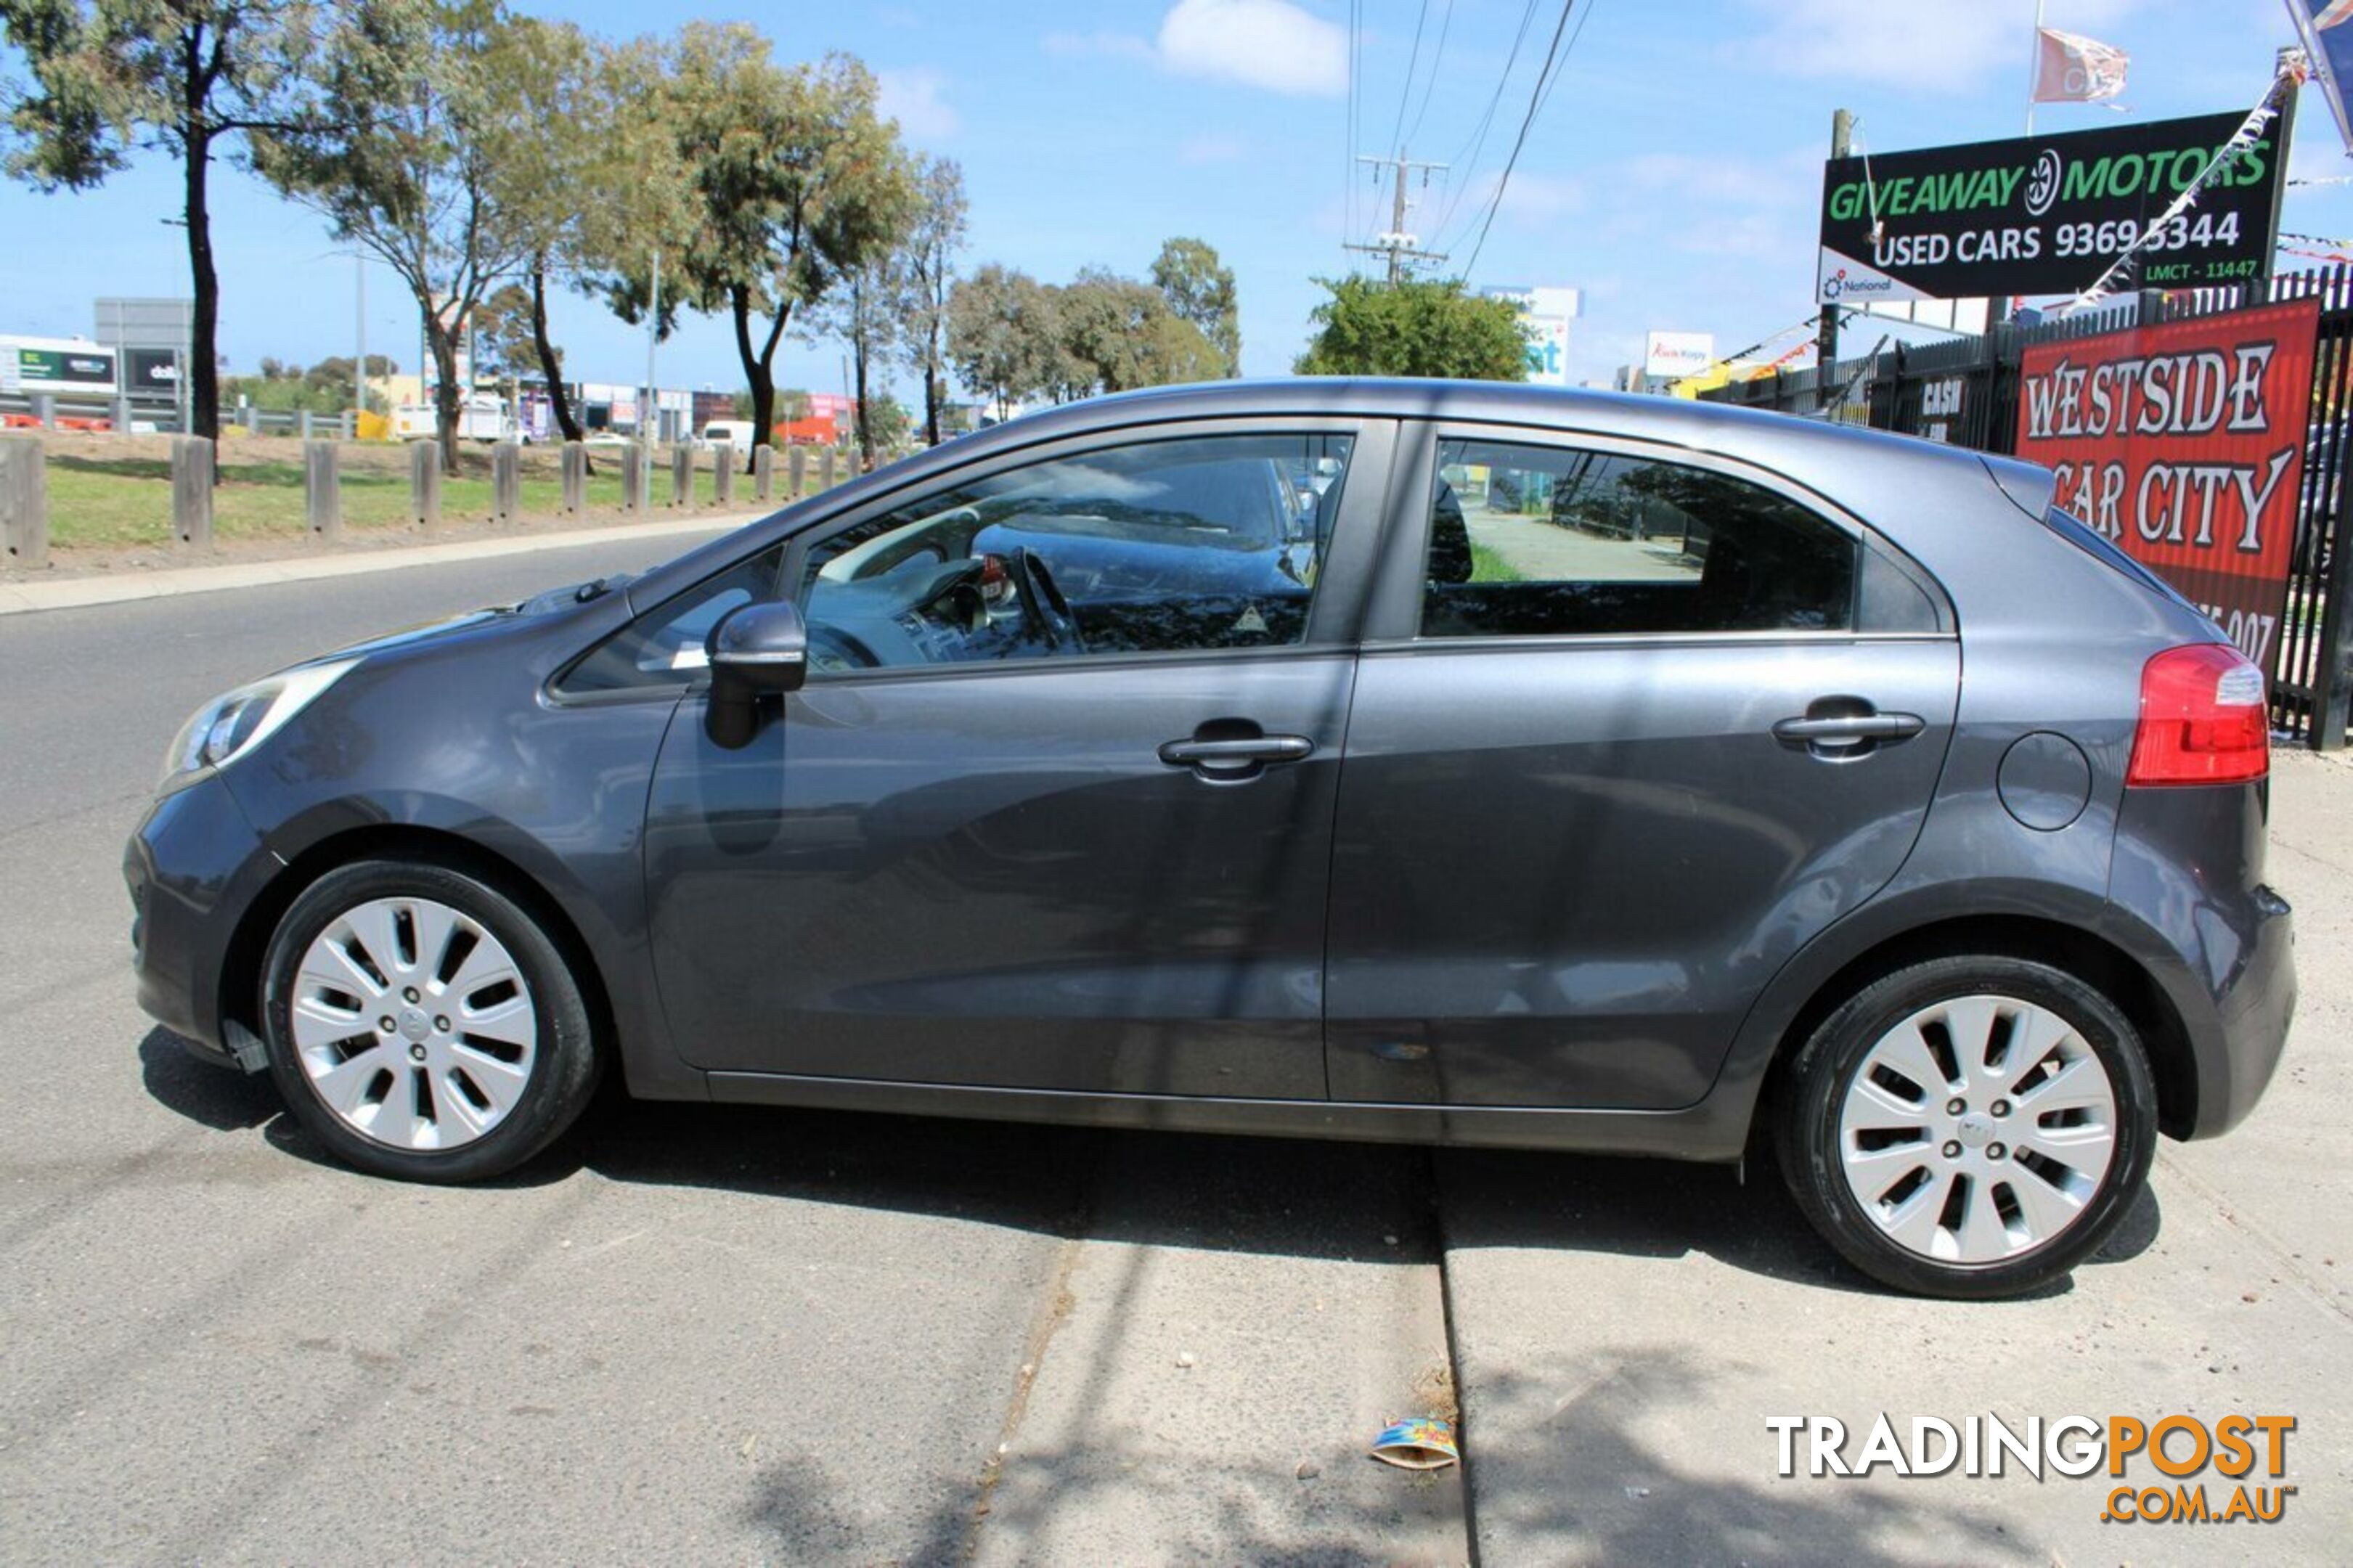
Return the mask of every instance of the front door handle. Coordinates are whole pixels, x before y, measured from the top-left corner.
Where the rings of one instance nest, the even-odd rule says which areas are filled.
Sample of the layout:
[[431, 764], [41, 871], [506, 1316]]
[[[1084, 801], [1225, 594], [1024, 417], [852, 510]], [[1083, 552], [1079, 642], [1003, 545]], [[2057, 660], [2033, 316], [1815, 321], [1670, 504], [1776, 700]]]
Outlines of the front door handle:
[[1923, 731], [1926, 721], [1917, 714], [1880, 711], [1854, 700], [1832, 700], [1813, 703], [1806, 716], [1782, 719], [1772, 726], [1773, 734], [1783, 745], [1808, 750], [1817, 756], [1836, 760], [1862, 756], [1881, 745], [1898, 743]]
[[1157, 749], [1158, 759], [1170, 766], [1189, 767], [1207, 779], [1229, 780], [1253, 777], [1269, 764], [1303, 761], [1314, 752], [1314, 742], [1305, 736], [1277, 734], [1218, 738], [1192, 737], [1166, 742]]

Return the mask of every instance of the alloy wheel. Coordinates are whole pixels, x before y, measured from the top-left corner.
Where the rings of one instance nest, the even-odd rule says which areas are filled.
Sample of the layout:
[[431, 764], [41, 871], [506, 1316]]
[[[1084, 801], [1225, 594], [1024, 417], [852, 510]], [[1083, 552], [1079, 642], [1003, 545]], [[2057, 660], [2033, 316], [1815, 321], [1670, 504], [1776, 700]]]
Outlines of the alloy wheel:
[[527, 980], [506, 945], [480, 921], [441, 901], [416, 897], [370, 900], [347, 910], [326, 924], [305, 949], [291, 997], [290, 1026], [299, 1062], [318, 1100], [347, 1127], [375, 1142], [405, 1151], [445, 1150], [470, 1143], [498, 1125], [519, 1101], [531, 1078], [539, 1041], [538, 1016]]
[[2051, 1008], [2013, 997], [1975, 994], [1942, 1001], [1911, 1014], [1872, 1044], [1846, 1088], [1839, 1115], [1838, 1154], [1849, 1192], [1867, 1217], [1894, 1244], [1926, 1259], [1968, 1265], [1998, 1263], [2044, 1247], [2075, 1225], [2098, 1190], [2116, 1153], [2116, 1092], [2100, 1058], [2073, 1024]]

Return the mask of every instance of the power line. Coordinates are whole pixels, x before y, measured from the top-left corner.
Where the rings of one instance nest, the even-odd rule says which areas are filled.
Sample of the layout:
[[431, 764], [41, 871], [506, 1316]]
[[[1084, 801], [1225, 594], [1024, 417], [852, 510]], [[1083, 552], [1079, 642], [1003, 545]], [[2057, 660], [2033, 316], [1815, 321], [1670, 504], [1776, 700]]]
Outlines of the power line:
[[1577, 30], [1564, 48], [1563, 40], [1572, 11], [1576, 9], [1575, 0], [1565, 0], [1527, 110], [1487, 211], [1462, 276], [1467, 279], [1474, 269], [1529, 132], [1564, 68], [1569, 52], [1591, 14], [1594, 0], [1589, 0], [1578, 17]]
[[1502, 73], [1473, 132], [1464, 142], [1450, 162], [1463, 173], [1456, 182], [1437, 227], [1441, 233], [1452, 224], [1455, 213], [1471, 183], [1471, 174], [1484, 145], [1502, 97], [1508, 89], [1514, 70], [1531, 27], [1539, 0], [1527, 0]]
[[1347, 110], [1348, 160], [1344, 177], [1344, 239], [1352, 238], [1356, 231], [1356, 167], [1357, 150], [1360, 144], [1362, 0], [1351, 0], [1349, 14], [1349, 50]]
[[1408, 70], [1401, 90], [1396, 122], [1389, 146], [1393, 153], [1402, 151], [1405, 115], [1412, 96], [1411, 91], [1418, 63], [1430, 0], [1421, 0]]
[[1451, 15], [1454, 8], [1454, 0], [1448, 0], [1441, 20], [1441, 27], [1430, 75], [1426, 81], [1424, 92], [1411, 126], [1405, 133], [1404, 141], [1409, 141], [1418, 136], [1430, 102], [1442, 64], [1451, 30]]

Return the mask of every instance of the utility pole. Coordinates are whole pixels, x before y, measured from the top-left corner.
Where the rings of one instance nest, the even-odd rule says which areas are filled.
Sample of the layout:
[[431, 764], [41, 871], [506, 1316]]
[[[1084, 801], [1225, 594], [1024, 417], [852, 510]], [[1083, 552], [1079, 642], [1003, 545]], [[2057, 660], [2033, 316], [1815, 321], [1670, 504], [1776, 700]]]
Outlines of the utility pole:
[[1344, 248], [1385, 255], [1387, 258], [1388, 281], [1392, 287], [1403, 280], [1403, 263], [1409, 259], [1443, 261], [1448, 258], [1442, 253], [1430, 253], [1415, 248], [1419, 237], [1404, 231], [1409, 207], [1407, 186], [1409, 170], [1422, 170], [1425, 188], [1430, 172], [1449, 170], [1448, 163], [1412, 161], [1402, 153], [1395, 157], [1358, 155], [1357, 162], [1394, 169], [1392, 219], [1388, 231], [1375, 236], [1371, 243], [1346, 243]]
[[364, 253], [354, 250], [356, 285], [356, 353], [354, 366], [356, 413], [363, 416], [367, 412], [365, 258]]
[[[1822, 305], [1818, 331], [1816, 408], [1826, 409], [1830, 406], [1832, 383], [1835, 378], [1839, 339], [1840, 307], [1834, 300]], [[1843, 108], [1834, 110], [1831, 157], [1835, 162], [1850, 155], [1853, 115]]]
[[658, 398], [656, 377], [656, 356], [659, 327], [660, 301], [660, 253], [657, 247], [652, 254], [648, 347], [646, 404], [639, 413], [639, 437], [641, 445], [650, 450], [655, 439], [655, 427], [659, 421]]

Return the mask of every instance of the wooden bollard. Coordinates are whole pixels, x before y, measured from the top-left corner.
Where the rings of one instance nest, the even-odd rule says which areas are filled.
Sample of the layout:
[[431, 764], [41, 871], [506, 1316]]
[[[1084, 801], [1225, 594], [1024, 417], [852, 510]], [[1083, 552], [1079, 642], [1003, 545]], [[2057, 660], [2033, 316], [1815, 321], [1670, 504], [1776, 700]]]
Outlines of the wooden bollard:
[[624, 511], [641, 517], [649, 510], [650, 479], [646, 448], [640, 444], [632, 443], [621, 450], [621, 469]]
[[209, 550], [213, 542], [213, 508], [215, 472], [215, 449], [213, 440], [199, 437], [179, 437], [173, 439], [171, 462], [174, 526], [179, 543], [192, 548]]
[[45, 569], [48, 563], [48, 523], [46, 482], [46, 448], [38, 437], [0, 437], [0, 542], [4, 542], [8, 565]]
[[411, 445], [411, 513], [414, 525], [427, 531], [438, 530], [441, 520], [442, 480], [439, 442], [429, 438]]
[[342, 536], [338, 447], [330, 440], [305, 440], [304, 456], [306, 516], [312, 537], [326, 542], [339, 542]]
[[585, 445], [577, 441], [565, 441], [561, 449], [562, 512], [567, 517], [577, 518], [584, 515], [587, 463]]
[[520, 513], [521, 447], [516, 442], [501, 441], [493, 444], [491, 451], [492, 491], [492, 521], [496, 525], [504, 526], [514, 524]]

